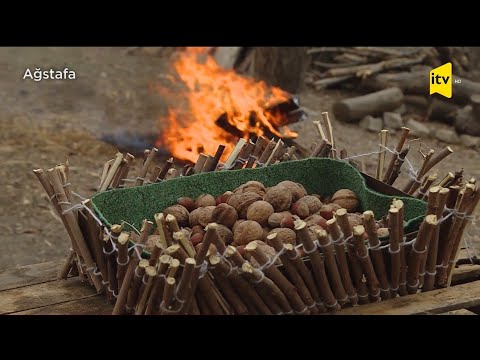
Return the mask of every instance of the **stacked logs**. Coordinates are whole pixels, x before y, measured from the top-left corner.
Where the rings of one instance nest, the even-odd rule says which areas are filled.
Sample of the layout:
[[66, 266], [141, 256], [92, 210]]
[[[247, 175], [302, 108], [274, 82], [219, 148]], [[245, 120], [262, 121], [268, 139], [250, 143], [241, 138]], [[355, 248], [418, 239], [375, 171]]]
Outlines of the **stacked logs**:
[[[68, 163], [46, 170], [38, 169], [34, 171], [65, 226], [71, 242], [71, 250], [58, 276], [64, 280], [70, 275], [79, 275], [115, 304], [113, 314], [315, 314], [336, 311], [343, 308], [431, 290], [450, 285], [453, 270], [458, 254], [463, 233], [480, 199], [480, 192], [474, 178], [463, 185], [461, 175], [448, 176], [438, 184], [426, 173], [453, 151], [448, 147], [435, 156], [432, 151], [426, 154], [424, 162], [416, 177], [404, 190], [428, 201], [428, 211], [417, 233], [403, 234], [404, 210], [403, 201], [394, 199], [386, 217], [382, 220], [389, 236], [387, 242], [376, 229], [375, 220], [383, 215], [364, 210], [357, 225], [349, 221], [348, 208], [333, 209], [333, 215], [322, 228], [310, 230], [306, 221], [297, 216], [292, 225], [298, 246], [282, 242], [277, 233], [272, 233], [266, 238], [276, 254], [269, 253], [254, 239], [241, 250], [225, 243], [219, 233], [220, 226], [212, 221], [203, 225], [201, 239], [184, 228], [185, 224], [171, 214], [155, 213], [154, 222], [144, 220], [139, 231], [127, 231], [124, 224], [116, 224], [107, 230], [96, 216], [89, 198], [76, 207], [70, 184]], [[287, 147], [282, 141], [260, 137], [254, 142], [241, 139], [225, 162], [220, 161], [225, 147], [219, 146], [215, 155], [200, 155], [196, 164], [185, 166], [182, 171], [175, 170], [172, 157], [160, 166], [153, 166], [157, 149], [146, 150], [142, 167], [136, 178], [128, 180], [128, 173], [135, 159], [132, 155], [119, 153], [105, 164], [99, 187], [101, 191], [116, 187], [137, 186], [203, 172], [265, 166], [296, 159], [296, 147]], [[313, 145], [309, 157], [348, 158], [345, 150], [337, 151], [327, 115], [324, 129], [317, 123], [321, 141]], [[399, 158], [406, 156], [404, 145], [409, 131], [405, 128], [385, 172], [377, 170], [377, 178], [389, 184], [399, 174], [402, 163]], [[379, 154], [379, 167], [384, 168], [385, 155]]]

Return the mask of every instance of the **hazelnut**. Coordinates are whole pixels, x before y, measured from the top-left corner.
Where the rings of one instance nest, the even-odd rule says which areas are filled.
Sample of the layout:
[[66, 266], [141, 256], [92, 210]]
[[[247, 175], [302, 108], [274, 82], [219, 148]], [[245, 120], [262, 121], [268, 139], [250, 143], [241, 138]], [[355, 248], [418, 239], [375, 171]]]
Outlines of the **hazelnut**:
[[[296, 245], [296, 234], [292, 229], [288, 228], [278, 228], [270, 231], [268, 235], [275, 233], [277, 234], [277, 238], [281, 240], [284, 244], [290, 243], [291, 244]], [[273, 245], [269, 243], [268, 238], [267, 237], [267, 242], [269, 245]]]
[[242, 246], [237, 246], [236, 248], [237, 252], [245, 258], [246, 251], [245, 250], [245, 246], [247, 245], [240, 245]]
[[359, 200], [356, 194], [352, 191], [348, 189], [341, 189], [339, 190], [333, 194], [331, 201], [336, 204], [337, 204], [348, 211], [346, 212], [353, 212], [357, 210], [359, 206]]
[[306, 203], [299, 200], [293, 204], [292, 204], [291, 208], [292, 214], [297, 215], [300, 219], [304, 219], [309, 216], [309, 209], [307, 204]]
[[246, 192], [244, 193], [231, 195], [227, 203], [231, 206], [237, 211], [239, 218], [244, 219], [246, 218], [247, 214], [248, 207], [256, 201], [262, 200], [262, 197], [258, 194], [254, 192]]
[[233, 193], [234, 192], [228, 191], [223, 194], [218, 196], [217, 196], [216, 200], [216, 204], [218, 205], [222, 203], [227, 203], [228, 199]]
[[295, 202], [306, 195], [308, 195], [307, 194], [304, 188], [301, 184], [296, 183], [292, 181], [287, 180], [281, 182], [276, 185], [279, 186], [284, 186], [288, 189], [289, 189], [292, 195], [292, 202]]
[[168, 214], [174, 216], [177, 221], [177, 222], [181, 227], [188, 226], [189, 222], [189, 211], [184, 206], [180, 205], [175, 205], [168, 207], [163, 211], [165, 218]]
[[192, 235], [197, 233], [204, 234], [205, 234], [205, 232], [204, 227], [203, 227], [200, 225], [197, 225], [193, 226], [191, 230], [192, 234]]
[[302, 198], [298, 201], [304, 203], [308, 206], [310, 214], [314, 214], [318, 212], [321, 208], [323, 204], [321, 202], [317, 197], [311, 195], [307, 195]]
[[322, 216], [317, 214], [314, 214], [305, 219], [308, 228], [308, 226], [318, 225], [322, 227], [322, 228], [326, 230], [328, 228], [327, 225], [327, 220], [323, 217]]
[[195, 233], [191, 236], [190, 241], [194, 247], [198, 244], [202, 242], [204, 237], [204, 234], [197, 232], [199, 233]]
[[235, 223], [238, 219], [238, 215], [236, 210], [231, 206], [225, 203], [221, 203], [215, 207], [212, 213], [212, 221], [225, 226], [231, 229]]
[[190, 226], [194, 227], [195, 225], [199, 225], [203, 227], [206, 227], [211, 221], [213, 210], [216, 208], [213, 206], [210, 206], [206, 207], [200, 207], [191, 212], [189, 218]]
[[294, 229], [294, 221], [295, 221], [294, 217], [290, 215], [286, 215], [281, 221], [280, 226], [282, 228], [287, 228]]
[[233, 234], [231, 230], [227, 227], [219, 224], [217, 228], [217, 232], [219, 236], [223, 241], [226, 245], [228, 245], [232, 243], [233, 239]]
[[257, 222], [262, 225], [266, 225], [270, 216], [275, 212], [272, 205], [265, 201], [261, 200], [253, 203], [248, 207], [247, 214], [247, 220], [252, 220]]
[[189, 197], [181, 197], [177, 200], [177, 204], [180, 205], [184, 206], [188, 211], [189, 212], [190, 212], [197, 208], [197, 206], [195, 202], [196, 201]]
[[284, 211], [289, 209], [292, 201], [292, 195], [289, 189], [284, 186], [277, 186], [279, 185], [271, 187], [265, 194], [264, 200], [270, 203], [273, 207], [276, 212]]
[[196, 201], [197, 207], [203, 207], [212, 206], [216, 206], [216, 201], [214, 197], [212, 195], [208, 194], [203, 194], [198, 197], [197, 197]]
[[263, 230], [260, 224], [254, 221], [250, 220], [246, 220], [237, 226], [234, 232], [234, 240], [233, 245], [247, 245], [250, 241], [259, 240], [263, 240]]
[[341, 208], [338, 204], [332, 203], [324, 205], [320, 208], [319, 214], [324, 218], [328, 220], [332, 218], [335, 212], [335, 211]]
[[280, 227], [280, 223], [284, 216], [282, 213], [273, 213], [268, 219], [268, 223], [270, 227], [275, 228], [276, 228]]

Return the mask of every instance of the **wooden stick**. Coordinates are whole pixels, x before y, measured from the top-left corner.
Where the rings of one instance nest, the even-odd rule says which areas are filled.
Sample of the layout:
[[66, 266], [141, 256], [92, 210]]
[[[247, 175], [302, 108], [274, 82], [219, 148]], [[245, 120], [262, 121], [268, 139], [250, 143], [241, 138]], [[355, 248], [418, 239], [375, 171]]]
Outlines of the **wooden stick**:
[[196, 252], [191, 242], [186, 238], [185, 233], [184, 231], [178, 231], [173, 234], [173, 237], [183, 249], [189, 257], [195, 257]]
[[424, 199], [426, 197], [428, 189], [429, 190], [430, 189], [437, 178], [437, 173], [429, 175], [427, 178], [426, 177], [416, 196], [416, 198], [420, 199]]
[[125, 179], [127, 179], [130, 169], [133, 165], [135, 160], [135, 158], [132, 154], [128, 153], [125, 156], [124, 161], [125, 161], [124, 165], [121, 169], [120, 174], [118, 179], [119, 181], [117, 187], [125, 187]]
[[[433, 186], [429, 191], [427, 208], [427, 214], [432, 214], [436, 215], [438, 211], [437, 206], [438, 208], [438, 200], [439, 194], [441, 187], [437, 186]], [[426, 267], [427, 259], [430, 248], [430, 238], [426, 245], [426, 252], [420, 256], [419, 276], [418, 280], [419, 280], [418, 288], [423, 288], [424, 279], [426, 271]]]
[[324, 121], [324, 124], [326, 124], [326, 126], [328, 133], [328, 139], [331, 144], [333, 149], [335, 149], [335, 144], [333, 136], [333, 129], [330, 121], [328, 112], [322, 112], [321, 114]]
[[172, 245], [172, 241], [170, 237], [166, 235], [168, 234], [169, 236], [166, 225], [166, 221], [163, 213], [157, 213], [153, 216], [156, 223], [158, 231], [159, 229], [160, 242], [162, 243], [162, 247], [165, 249], [170, 246]]
[[165, 278], [164, 276], [168, 269], [170, 263], [173, 259], [168, 255], [164, 254], [159, 257], [159, 264], [157, 272], [157, 276], [154, 280], [152, 287], [150, 296], [147, 302], [147, 305], [145, 313], [146, 315], [150, 315], [156, 313], [158, 306], [163, 295], [164, 283]]
[[264, 165], [266, 166], [270, 165], [275, 157], [276, 157], [277, 153], [283, 144], [283, 141], [280, 139], [279, 139], [274, 148], [272, 152], [268, 158]]
[[450, 286], [453, 269], [457, 261], [458, 257], [458, 253], [460, 249], [460, 245], [463, 234], [466, 227], [470, 220], [469, 218], [473, 213], [480, 200], [480, 190], [478, 189], [475, 190], [475, 185], [468, 183], [466, 187], [465, 193], [466, 199], [464, 200], [467, 204], [463, 215], [457, 214], [459, 220], [458, 231], [452, 233], [455, 237], [453, 247], [450, 256], [448, 264], [447, 273], [447, 286]]
[[108, 173], [108, 172], [112, 165], [115, 160], [116, 159], [111, 159], [106, 162], [105, 163], [102, 172], [100, 180], [100, 184], [98, 187], [99, 190], [102, 187]]
[[119, 152], [117, 152], [115, 159], [111, 167], [110, 168], [106, 177], [102, 184], [102, 185], [99, 191], [101, 192], [107, 190], [111, 183], [117, 171], [123, 160], [123, 154]]
[[377, 275], [380, 287], [380, 291], [382, 300], [389, 299], [391, 298], [390, 287], [387, 274], [382, 252], [380, 248], [381, 243], [378, 238], [375, 225], [374, 213], [371, 211], [365, 211], [363, 214], [363, 219], [365, 230], [368, 236], [369, 246], [370, 244], [371, 257], [375, 271]]
[[206, 159], [207, 161], [208, 156], [202, 153], [200, 153], [196, 163], [195, 164], [194, 169], [194, 173], [196, 174], [200, 173], [205, 165]]
[[181, 279], [178, 286], [177, 291], [174, 308], [178, 308], [179, 312], [183, 310], [183, 307], [185, 303], [186, 297], [188, 295], [189, 287], [193, 277], [196, 264], [196, 259], [190, 258], [185, 259], [184, 268]]
[[270, 156], [274, 149], [276, 145], [276, 144], [275, 140], [272, 138], [259, 158], [256, 163], [256, 166], [259, 167], [263, 166], [265, 162]]
[[363, 237], [365, 230], [363, 225], [358, 225], [353, 227], [353, 233], [355, 246], [357, 254], [364, 272], [369, 289], [371, 299], [375, 302], [380, 300], [380, 292], [378, 279], [376, 275], [364, 241]]
[[118, 288], [120, 289], [127, 270], [129, 261], [128, 250], [128, 245], [130, 238], [130, 233], [122, 232], [118, 238], [118, 247], [117, 268], [117, 274]]
[[387, 145], [388, 139], [388, 134], [389, 134], [388, 130], [381, 130], [380, 135], [379, 133], [380, 139], [380, 152], [378, 158], [376, 177], [379, 181], [383, 179], [384, 165], [386, 153], [386, 149], [383, 148], [388, 146]]
[[400, 296], [404, 296], [408, 294], [407, 289], [407, 264], [404, 243], [405, 245], [404, 229], [403, 225], [405, 216], [403, 200], [395, 199], [392, 201], [392, 205], [399, 210], [400, 224], [399, 229], [398, 227], [400, 246], [400, 265], [401, 263], [400, 271], [400, 275], [399, 292]]
[[238, 156], [238, 155], [244, 146], [247, 141], [245, 139], [241, 138], [240, 138], [224, 164], [224, 169], [228, 169], [233, 166]]
[[204, 168], [202, 172], [206, 172], [215, 171], [219, 161], [225, 149], [225, 145], [219, 145], [214, 156], [212, 160], [209, 164], [208, 168]]
[[57, 276], [58, 279], [61, 279], [66, 280], [70, 271], [74, 265], [75, 252], [72, 250], [70, 250], [69, 255], [66, 257], [61, 269]]
[[407, 282], [407, 289], [409, 294], [417, 294], [419, 283], [419, 269], [421, 264], [422, 258], [427, 250], [427, 245], [437, 225], [437, 218], [435, 214], [431, 214], [426, 216], [420, 227], [420, 229], [414, 242], [413, 242], [408, 265]]
[[155, 267], [151, 266], [147, 266], [145, 270], [145, 273], [147, 277], [147, 282], [143, 291], [139, 302], [138, 303], [135, 313], [135, 315], [142, 315], [146, 309], [148, 297], [149, 297], [150, 293], [155, 277], [157, 274]]
[[331, 311], [339, 310], [340, 306], [333, 293], [328, 282], [328, 279], [325, 272], [324, 261], [317, 249], [317, 248], [312, 239], [306, 226], [306, 222], [302, 220], [296, 220], [294, 223], [295, 227], [294, 228], [297, 234], [297, 238], [302, 242], [305, 251], [311, 260], [313, 272], [324, 303]]
[[348, 296], [343, 286], [338, 267], [335, 259], [333, 242], [329, 239], [326, 231], [322, 229], [315, 230], [315, 234], [324, 257], [325, 266], [327, 271], [334, 294], [339, 303], [342, 305], [348, 302]]
[[251, 168], [253, 167], [257, 160], [258, 159], [254, 156], [250, 155], [247, 162], [245, 166], [245, 168]]
[[168, 230], [173, 234], [180, 231], [180, 228], [176, 219], [172, 214], [167, 214], [165, 220]]
[[246, 305], [235, 291], [233, 286], [224, 275], [222, 271], [218, 268], [216, 266], [221, 260], [220, 256], [216, 255], [209, 255], [209, 262], [212, 267], [212, 271], [214, 275], [215, 281], [216, 284], [227, 301], [231, 305], [234, 310], [235, 314], [240, 315], [248, 315], [248, 310]]
[[421, 180], [425, 172], [426, 167], [433, 155], [435, 151], [431, 148], [427, 154], [425, 154], [421, 168], [419, 169], [415, 178], [416, 179], [410, 179], [408, 183], [406, 185], [402, 190], [404, 192], [411, 195], [415, 191], [411, 189], [413, 189], [413, 185], [416, 184], [421, 185]]
[[456, 239], [462, 227], [462, 222], [464, 215], [460, 216], [457, 214], [466, 214], [471, 201], [471, 197], [475, 190], [475, 185], [467, 184], [459, 193], [455, 206], [456, 213], [454, 212], [451, 226], [448, 235], [448, 240], [445, 246], [443, 247], [441, 257], [442, 260], [441, 265], [438, 269], [437, 274], [438, 279], [437, 286], [445, 286], [447, 282], [447, 271], [449, 267], [449, 262], [456, 243]]
[[318, 145], [315, 148], [312, 152], [310, 156], [311, 158], [316, 157], [318, 157], [319, 154], [323, 148], [327, 143], [327, 140], [323, 139], [322, 139]]
[[146, 176], [156, 154], [157, 154], [158, 150], [157, 148], [153, 147], [150, 151], [147, 157], [144, 162], [141, 170], [139, 174], [136, 179], [135, 186], [139, 186], [143, 184], [145, 180]]
[[353, 306], [358, 305], [358, 297], [354, 288], [352, 282], [348, 265], [347, 257], [345, 249], [345, 245], [343, 243], [344, 239], [342, 236], [341, 231], [337, 223], [337, 219], [334, 217], [326, 221], [328, 230], [333, 241], [336, 259], [337, 260], [339, 273], [345, 290], [348, 295], [348, 297]]
[[328, 139], [325, 135], [325, 133], [320, 122], [321, 121], [316, 120], [311, 122], [315, 125], [315, 126], [318, 132], [321, 139], [327, 141], [328, 141]]
[[401, 232], [400, 228], [404, 229], [403, 228], [403, 222], [400, 216], [399, 209], [393, 207], [389, 209], [388, 216], [388, 225], [390, 241], [389, 247], [389, 251], [391, 258], [391, 276], [390, 280], [392, 295], [393, 298], [395, 298], [399, 290], [400, 277], [401, 265], [400, 254]]
[[262, 272], [254, 267], [248, 262], [244, 262], [241, 269], [243, 273], [252, 283], [260, 285], [264, 287], [269, 290], [270, 297], [274, 299], [279, 306], [282, 312], [286, 314], [290, 314], [294, 312], [290, 304], [285, 295], [274, 282], [270, 279], [264, 276]]
[[401, 168], [409, 151], [410, 148], [407, 146], [406, 148], [402, 150], [396, 158], [393, 165], [392, 172], [386, 183], [390, 185], [393, 185], [396, 180], [401, 172]]
[[158, 173], [159, 174], [154, 174], [156, 175], [154, 180], [152, 181], [157, 182], [164, 180], [168, 172], [172, 167], [173, 166], [174, 158], [172, 157], [170, 157], [166, 162]]
[[149, 259], [149, 265], [152, 266], [156, 266], [159, 258], [164, 249], [162, 242], [159, 240], [158, 239], [155, 243]]
[[255, 144], [255, 148], [251, 155], [257, 158], [260, 156], [266, 146], [267, 146], [268, 142], [263, 136], [259, 136], [256, 141]]
[[163, 298], [162, 302], [160, 306], [161, 312], [162, 315], [171, 314], [177, 314], [178, 312], [173, 309], [173, 305], [175, 297], [176, 282], [175, 278], [169, 277], [167, 277], [164, 287]]
[[270, 259], [258, 246], [258, 242], [252, 241], [245, 247], [245, 251], [249, 252], [262, 267], [265, 266], [263, 271], [278, 287], [282, 291], [297, 314], [304, 314], [308, 315], [310, 313], [307, 307], [300, 297], [296, 288], [275, 266], [269, 266], [266, 264], [270, 264]]
[[360, 304], [364, 304], [369, 303], [369, 296], [367, 286], [363, 279], [363, 274], [361, 266], [357, 255], [354, 249], [353, 241], [348, 239], [353, 239], [353, 235], [351, 227], [348, 218], [346, 209], [340, 209], [335, 212], [335, 216], [339, 226], [342, 231], [344, 240], [347, 245], [348, 258], [350, 263], [351, 268], [351, 272], [355, 286], [357, 290], [359, 302]]
[[47, 171], [48, 177], [56, 194], [56, 197], [62, 211], [62, 216], [64, 217], [73, 237], [72, 242], [75, 242], [78, 250], [78, 254], [82, 257], [85, 262], [87, 268], [86, 270], [94, 285], [99, 294], [103, 288], [100, 277], [94, 274], [95, 264], [92, 257], [75, 216], [73, 211], [63, 212], [68, 209], [71, 204], [68, 200], [60, 180], [59, 169], [56, 167]]
[[[422, 292], [430, 291], [434, 289], [434, 286], [436, 274], [436, 262], [438, 254], [438, 246], [440, 231], [441, 226], [437, 226], [434, 232], [430, 241], [427, 258], [426, 267], [426, 272], [422, 289]], [[435, 214], [437, 217], [437, 219], [441, 219], [443, 215], [446, 203], [450, 190], [447, 188], [441, 188], [438, 193], [437, 199], [436, 210]], [[429, 198], [430, 201], [430, 195]]]
[[[395, 150], [396, 153], [400, 153], [407, 139], [410, 129], [406, 127], [401, 128], [402, 132], [399, 140], [397, 143]], [[383, 178], [383, 181], [386, 182], [390, 179], [394, 166], [396, 159], [397, 161], [398, 155], [393, 153], [389, 164]]]
[[286, 252], [284, 247], [284, 243], [277, 237], [278, 233], [272, 233], [267, 236], [267, 241], [273, 245], [273, 247], [277, 253], [283, 252], [279, 257], [281, 261], [286, 273], [288, 277], [292, 283], [297, 289], [300, 296], [302, 300], [305, 304], [312, 314], [317, 314], [319, 311], [313, 298], [305, 283], [300, 274], [297, 270]]
[[[139, 291], [142, 284], [142, 280], [145, 273], [146, 269], [149, 265], [148, 260], [143, 259], [138, 262], [134, 272], [133, 281], [129, 290], [127, 298], [126, 309], [128, 313], [133, 312], [136, 303], [139, 296]], [[123, 283], [122, 286], [123, 288]]]

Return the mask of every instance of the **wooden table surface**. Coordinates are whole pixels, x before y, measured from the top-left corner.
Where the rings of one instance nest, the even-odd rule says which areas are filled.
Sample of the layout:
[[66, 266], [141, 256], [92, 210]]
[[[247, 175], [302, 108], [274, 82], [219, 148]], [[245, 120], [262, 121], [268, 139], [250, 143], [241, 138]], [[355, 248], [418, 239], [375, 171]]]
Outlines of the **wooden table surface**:
[[[98, 315], [110, 315], [114, 306], [108, 302], [104, 295], [97, 295], [94, 288], [87, 283], [82, 283], [79, 277], [71, 278], [67, 280], [56, 280], [57, 273], [61, 266], [62, 262], [48, 262], [0, 271], [0, 314], [22, 315], [29, 314]], [[452, 287], [393, 299], [341, 310], [337, 314], [341, 315], [364, 314], [423, 314], [474, 315], [480, 307], [480, 265], [462, 265], [454, 272]]]

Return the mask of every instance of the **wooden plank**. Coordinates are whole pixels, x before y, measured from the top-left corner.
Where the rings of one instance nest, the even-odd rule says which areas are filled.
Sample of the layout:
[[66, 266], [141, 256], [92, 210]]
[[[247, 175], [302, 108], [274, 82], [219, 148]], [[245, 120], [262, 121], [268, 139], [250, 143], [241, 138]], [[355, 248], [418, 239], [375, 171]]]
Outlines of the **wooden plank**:
[[80, 278], [74, 278], [67, 280], [52, 281], [8, 290], [0, 292], [0, 314], [6, 314], [65, 302], [67, 301], [76, 300], [96, 295], [96, 289], [87, 283], [82, 283]]
[[460, 310], [455, 310], [440, 314], [437, 315], [478, 315], [473, 312], [466, 309], [458, 309]]
[[456, 285], [455, 284], [478, 280], [480, 276], [480, 265], [462, 265], [455, 269], [454, 268], [454, 272], [452, 276], [452, 285]]
[[17, 312], [12, 313], [9, 315], [110, 315], [113, 310], [113, 305], [106, 299], [104, 295], [97, 295], [82, 299], [70, 301], [58, 304], [50, 305], [38, 308]]
[[454, 310], [472, 307], [480, 305], [480, 281], [476, 281], [465, 284], [418, 294], [406, 296], [374, 303], [359, 306], [359, 307], [345, 309], [338, 312], [339, 315], [409, 315], [432, 314], [439, 314]]
[[0, 291], [17, 288], [25, 286], [37, 284], [55, 280], [60, 269], [64, 261], [52, 261], [38, 264], [24, 266], [12, 269], [8, 269], [0, 271]]

